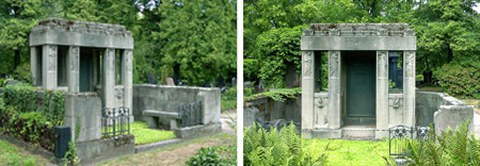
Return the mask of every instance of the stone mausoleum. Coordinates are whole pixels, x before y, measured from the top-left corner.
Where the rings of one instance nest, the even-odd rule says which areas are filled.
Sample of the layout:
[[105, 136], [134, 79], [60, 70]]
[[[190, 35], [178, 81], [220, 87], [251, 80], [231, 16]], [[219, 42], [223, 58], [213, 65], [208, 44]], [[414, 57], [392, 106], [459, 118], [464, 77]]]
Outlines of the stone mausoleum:
[[[415, 126], [415, 61], [416, 39], [414, 31], [406, 24], [367, 24], [348, 24], [312, 24], [309, 29], [305, 30], [301, 39], [302, 63], [302, 100], [301, 104], [302, 112], [302, 120], [301, 124], [302, 134], [311, 137], [347, 138], [352, 137], [372, 137], [379, 138], [388, 136], [388, 128], [397, 125]], [[321, 65], [328, 65], [328, 73], [322, 73]], [[328, 56], [328, 64], [322, 64], [322, 56]], [[328, 81], [328, 90], [322, 88], [322, 81]], [[321, 75], [328, 74], [328, 80], [321, 80]]]
[[[305, 30], [301, 39], [302, 64], [301, 129], [303, 135], [307, 137], [380, 139], [388, 136], [390, 128], [400, 125], [417, 128], [425, 127], [432, 125], [437, 133], [449, 128], [453, 129], [462, 123], [469, 120], [473, 125], [473, 107], [468, 105], [461, 101], [444, 93], [420, 91], [415, 88], [415, 61], [416, 39], [415, 33], [407, 24], [393, 23], [384, 24], [378, 23], [357, 24], [351, 23], [344, 24], [312, 24], [309, 29]], [[328, 89], [322, 89], [323, 81], [328, 81]], [[328, 75], [328, 80], [322, 80], [322, 75]], [[322, 69], [322, 65], [328, 65], [326, 71]], [[322, 61], [322, 57], [329, 60], [326, 62]], [[471, 124], [470, 130], [474, 129]]]
[[34, 85], [51, 90], [63, 90], [73, 93], [94, 93], [101, 97], [102, 103], [102, 108], [107, 108], [124, 107], [131, 110], [132, 104], [132, 58], [133, 42], [132, 33], [126, 30], [125, 26], [88, 22], [53, 19], [42, 20], [36, 27], [35, 25], [30, 34], [31, 58], [31, 68]]

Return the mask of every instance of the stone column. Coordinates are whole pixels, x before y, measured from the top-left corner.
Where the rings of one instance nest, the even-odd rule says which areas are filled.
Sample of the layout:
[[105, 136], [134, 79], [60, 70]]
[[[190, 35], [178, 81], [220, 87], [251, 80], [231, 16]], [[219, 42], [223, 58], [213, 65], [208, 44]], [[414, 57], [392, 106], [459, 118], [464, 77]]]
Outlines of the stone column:
[[301, 104], [302, 112], [302, 130], [309, 130], [313, 129], [314, 124], [313, 120], [314, 114], [314, 51], [302, 51], [302, 106]]
[[55, 89], [57, 86], [57, 46], [55, 45], [43, 45], [42, 52], [43, 59], [42, 64], [43, 69], [42, 70], [42, 87], [46, 89]]
[[132, 111], [132, 86], [133, 86], [132, 79], [133, 61], [132, 50], [128, 49], [130, 50], [124, 50], [123, 52], [123, 56], [122, 67], [123, 65], [122, 75], [124, 90], [124, 107], [128, 108], [130, 111], [130, 116], [134, 117], [133, 116]]
[[80, 48], [77, 46], [70, 46], [68, 51], [67, 58], [68, 63], [67, 64], [67, 72], [68, 84], [69, 92], [79, 92], [79, 77], [80, 77], [79, 73], [80, 53]]
[[111, 48], [107, 48], [103, 60], [104, 60], [103, 67], [104, 72], [103, 75], [103, 85], [102, 85], [104, 92], [104, 107], [109, 108], [114, 108], [115, 106], [115, 49]]
[[415, 51], [404, 51], [403, 62], [404, 60], [404, 112], [405, 110], [404, 116], [405, 122], [404, 120], [405, 125], [411, 126], [415, 126], [415, 62]]
[[329, 83], [328, 94], [329, 103], [328, 104], [328, 111], [327, 115], [328, 119], [328, 127], [332, 129], [337, 129], [341, 127], [341, 60], [340, 51], [329, 51], [328, 54], [328, 73], [329, 71], [328, 79]]
[[[378, 51], [376, 52], [377, 56], [376, 82], [376, 128], [380, 130], [387, 130], [389, 126], [388, 127], [389, 121], [388, 123], [389, 118], [388, 101], [388, 51]], [[383, 134], [379, 134], [377, 130], [376, 136], [377, 138], [381, 138]]]
[[39, 70], [37, 65], [38, 63], [37, 54], [38, 54], [36, 46], [31, 46], [30, 49], [30, 55], [31, 73], [32, 79], [34, 86], [39, 86], [39, 80], [37, 79], [40, 79], [38, 75], [37, 74], [37, 70]]

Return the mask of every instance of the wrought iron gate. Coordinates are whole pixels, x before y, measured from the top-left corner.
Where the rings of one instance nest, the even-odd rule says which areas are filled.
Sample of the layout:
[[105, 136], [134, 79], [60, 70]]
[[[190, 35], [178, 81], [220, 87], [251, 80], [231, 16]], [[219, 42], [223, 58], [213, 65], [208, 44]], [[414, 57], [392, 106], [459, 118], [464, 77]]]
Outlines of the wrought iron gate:
[[130, 114], [129, 108], [123, 107], [119, 107], [115, 108], [103, 108], [102, 111], [102, 136], [103, 138], [110, 137], [115, 137], [125, 135], [130, 135]]

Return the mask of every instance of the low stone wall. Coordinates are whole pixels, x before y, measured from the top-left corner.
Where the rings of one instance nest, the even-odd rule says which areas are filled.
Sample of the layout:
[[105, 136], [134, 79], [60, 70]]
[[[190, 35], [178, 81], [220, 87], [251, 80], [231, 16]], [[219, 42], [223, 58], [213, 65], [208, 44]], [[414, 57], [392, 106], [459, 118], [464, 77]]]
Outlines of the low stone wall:
[[76, 139], [76, 142], [81, 142], [100, 139], [101, 137], [101, 121], [102, 105], [101, 98], [95, 93], [65, 93], [65, 107], [64, 124], [71, 127], [71, 132], [72, 139]]
[[266, 122], [272, 122], [281, 119], [288, 123], [292, 120], [297, 126], [301, 126], [301, 97], [299, 96], [293, 99], [288, 99], [284, 102], [275, 101], [272, 99], [267, 97], [263, 97], [251, 100], [245, 102], [244, 115], [244, 127], [252, 126], [254, 122], [260, 120]]
[[[151, 127], [158, 127], [167, 129], [180, 130], [175, 132], [183, 134], [177, 134], [177, 137], [188, 136], [193, 136], [199, 134], [207, 134], [219, 131], [217, 128], [203, 132], [203, 133], [196, 132], [199, 127], [188, 126], [184, 126], [192, 129], [192, 133], [198, 133], [196, 134], [187, 134], [185, 130], [181, 125], [175, 126], [174, 119], [171, 117], [180, 116], [179, 112], [189, 112], [191, 117], [186, 119], [182, 118], [183, 122], [180, 123], [189, 123], [184, 120], [194, 120], [200, 116], [200, 123], [191, 125], [218, 126], [212, 124], [220, 124], [220, 114], [221, 110], [220, 99], [220, 89], [216, 88], [187, 87], [185, 86], [170, 86], [146, 84], [133, 85], [133, 105], [132, 109], [135, 120], [147, 121]], [[152, 116], [145, 115], [146, 109], [153, 113], [158, 112], [166, 116], [158, 116], [152, 119]]]
[[434, 92], [416, 91], [416, 126], [429, 126], [430, 124], [434, 124], [434, 127], [437, 134], [449, 128], [453, 129], [465, 121], [470, 120], [470, 130], [474, 129], [473, 128], [473, 106], [468, 106], [463, 102], [445, 93]]

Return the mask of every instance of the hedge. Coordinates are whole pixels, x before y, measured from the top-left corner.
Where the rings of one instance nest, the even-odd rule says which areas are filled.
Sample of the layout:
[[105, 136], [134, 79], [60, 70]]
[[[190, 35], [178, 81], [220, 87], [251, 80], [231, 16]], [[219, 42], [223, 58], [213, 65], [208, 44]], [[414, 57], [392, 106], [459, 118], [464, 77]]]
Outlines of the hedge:
[[39, 145], [48, 150], [53, 151], [55, 134], [54, 130], [54, 126], [61, 125], [63, 124], [64, 110], [64, 96], [63, 92], [57, 91], [43, 91], [27, 85], [15, 85], [13, 86], [6, 86], [3, 90], [3, 94], [0, 94], [0, 124], [3, 128], [4, 133], [31, 143]]

